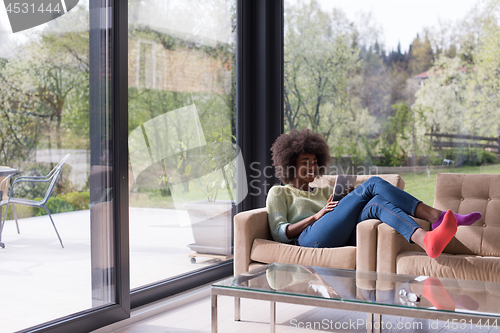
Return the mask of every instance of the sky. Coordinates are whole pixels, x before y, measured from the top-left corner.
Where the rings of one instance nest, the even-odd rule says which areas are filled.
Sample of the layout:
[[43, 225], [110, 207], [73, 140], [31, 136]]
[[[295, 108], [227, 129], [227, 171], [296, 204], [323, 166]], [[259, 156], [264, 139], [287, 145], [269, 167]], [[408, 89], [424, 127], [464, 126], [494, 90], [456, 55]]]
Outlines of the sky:
[[[382, 28], [387, 51], [396, 50], [399, 41], [401, 43], [402, 51], [408, 50], [408, 46], [411, 44], [417, 33], [422, 32], [424, 27], [437, 26], [439, 19], [447, 21], [451, 20], [454, 21], [464, 18], [469, 11], [481, 0], [368, 0], [317, 0], [324, 10], [330, 10], [334, 8], [341, 8], [346, 14], [351, 21], [356, 21], [360, 11], [365, 12], [371, 12], [372, 16]], [[293, 0], [284, 0], [287, 2], [293, 2]]]

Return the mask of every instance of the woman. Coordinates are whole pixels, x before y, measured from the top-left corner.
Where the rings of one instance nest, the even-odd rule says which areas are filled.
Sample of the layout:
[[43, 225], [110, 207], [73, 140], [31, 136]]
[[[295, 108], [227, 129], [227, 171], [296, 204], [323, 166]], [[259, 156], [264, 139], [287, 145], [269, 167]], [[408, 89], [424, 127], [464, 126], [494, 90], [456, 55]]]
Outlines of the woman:
[[[463, 215], [441, 211], [425, 204], [406, 192], [392, 185], [379, 177], [371, 177], [339, 201], [333, 201], [332, 187], [314, 188], [310, 185], [326, 166], [331, 159], [327, 143], [321, 135], [306, 129], [302, 131], [293, 130], [288, 134], [282, 134], [271, 147], [273, 162], [277, 175], [285, 185], [272, 187], [269, 191], [266, 204], [272, 236], [275, 240], [307, 247], [336, 247], [355, 244], [357, 223], [367, 219], [376, 218], [389, 225], [405, 237], [409, 242], [419, 244], [431, 258], [439, 256], [457, 231], [457, 225], [469, 225], [480, 219], [482, 213], [474, 213]], [[409, 215], [432, 222], [434, 230], [425, 232]]]

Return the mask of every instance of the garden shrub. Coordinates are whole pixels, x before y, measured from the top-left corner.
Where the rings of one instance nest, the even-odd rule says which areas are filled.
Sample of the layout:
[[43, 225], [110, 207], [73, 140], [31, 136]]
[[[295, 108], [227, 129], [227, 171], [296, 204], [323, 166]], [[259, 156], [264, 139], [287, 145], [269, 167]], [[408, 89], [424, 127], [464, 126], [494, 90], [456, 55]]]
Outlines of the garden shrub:
[[[34, 208], [30, 206], [26, 206], [16, 205], [16, 211], [18, 219], [26, 218], [34, 216], [33, 212]], [[14, 219], [12, 206], [9, 206], [9, 210], [7, 216], [7, 220], [12, 220]], [[1, 208], [2, 216], [2, 220], [3, 218], [3, 214], [5, 213], [5, 209], [6, 205]]]
[[[63, 198], [62, 199], [63, 195], [60, 196], [50, 197], [47, 203], [47, 207], [51, 213], [52, 214], [74, 211], [74, 207], [67, 201]], [[44, 214], [40, 214], [40, 212], [35, 212], [35, 216], [46, 215]], [[46, 213], [44, 209], [39, 209], [39, 211]]]
[[58, 196], [62, 198], [67, 202], [72, 205], [75, 211], [88, 209], [89, 207], [90, 197], [90, 193], [88, 192], [80, 192], [74, 191], [76, 192], [71, 192], [64, 195]]
[[[51, 214], [75, 211], [84, 210], [89, 208], [90, 196], [89, 192], [78, 192], [76, 191], [65, 194], [50, 197], [47, 203], [47, 206]], [[34, 216], [39, 216], [47, 214], [44, 208], [34, 208]], [[37, 201], [42, 199], [38, 198]]]
[[479, 166], [485, 164], [493, 164], [498, 163], [498, 158], [494, 153], [478, 148], [472, 148], [468, 149], [451, 149], [444, 154], [445, 158], [454, 160], [454, 167], [465, 166]]
[[[75, 191], [66, 194], [58, 195], [52, 195], [47, 202], [47, 206], [51, 214], [83, 210], [89, 209], [90, 196], [89, 192], [79, 192]], [[48, 215], [44, 208], [36, 208], [28, 206], [16, 205], [16, 210], [18, 219], [36, 216]], [[10, 220], [14, 219], [12, 206], [10, 207], [7, 215], [7, 219]], [[2, 213], [2, 218], [5, 211], [5, 206], [0, 210]], [[32, 200], [39, 201], [43, 198], [38, 197]]]

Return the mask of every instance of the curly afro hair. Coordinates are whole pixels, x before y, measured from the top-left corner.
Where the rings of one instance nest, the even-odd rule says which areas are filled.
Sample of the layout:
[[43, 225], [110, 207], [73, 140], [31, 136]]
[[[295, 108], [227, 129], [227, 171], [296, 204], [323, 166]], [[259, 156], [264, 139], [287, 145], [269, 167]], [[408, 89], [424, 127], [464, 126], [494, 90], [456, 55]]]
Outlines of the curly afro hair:
[[304, 153], [317, 155], [316, 156], [320, 173], [332, 159], [329, 153], [329, 148], [326, 141], [321, 134], [315, 133], [308, 129], [304, 129], [301, 131], [294, 129], [288, 134], [283, 134], [278, 137], [271, 148], [273, 164], [276, 170], [276, 175], [282, 183], [287, 184], [291, 182], [295, 177], [295, 173], [296, 161], [299, 155]]

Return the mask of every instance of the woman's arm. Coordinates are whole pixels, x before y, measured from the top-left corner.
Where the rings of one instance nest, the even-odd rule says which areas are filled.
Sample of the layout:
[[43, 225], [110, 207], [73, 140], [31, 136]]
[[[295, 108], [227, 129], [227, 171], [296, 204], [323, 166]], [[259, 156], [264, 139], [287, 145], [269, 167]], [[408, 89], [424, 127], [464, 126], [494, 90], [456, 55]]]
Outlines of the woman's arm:
[[292, 242], [292, 239], [288, 239], [286, 236], [286, 229], [289, 224], [288, 218], [288, 214], [287, 201], [286, 197], [288, 193], [287, 189], [283, 186], [273, 186], [270, 190], [266, 199], [266, 206], [268, 213], [268, 220], [272, 236], [274, 240], [279, 242], [288, 243]]
[[288, 225], [286, 231], [286, 236], [290, 239], [292, 239], [298, 237], [303, 230], [310, 225], [317, 221], [317, 218], [315, 213], [314, 215], [313, 215], [302, 220], [298, 222]]
[[303, 230], [318, 220], [324, 215], [328, 212], [332, 211], [334, 207], [336, 207], [339, 201], [333, 201], [333, 193], [328, 200], [327, 204], [323, 207], [320, 211], [313, 215], [295, 223], [288, 225], [286, 231], [286, 236], [291, 239], [298, 237]]

